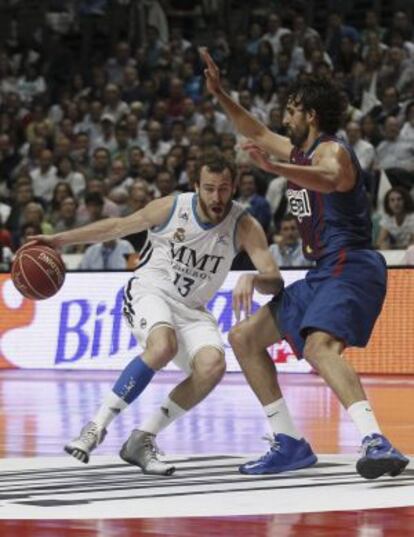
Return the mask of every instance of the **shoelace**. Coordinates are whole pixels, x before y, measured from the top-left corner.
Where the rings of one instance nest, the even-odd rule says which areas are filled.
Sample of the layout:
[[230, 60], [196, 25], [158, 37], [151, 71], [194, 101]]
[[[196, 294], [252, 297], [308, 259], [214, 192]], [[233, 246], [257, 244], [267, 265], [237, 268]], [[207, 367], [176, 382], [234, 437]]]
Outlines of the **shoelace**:
[[360, 452], [362, 452], [362, 456], [365, 456], [370, 449], [378, 446], [381, 445], [381, 439], [377, 438], [376, 438], [369, 440], [362, 444], [361, 449], [360, 447]]
[[260, 458], [260, 460], [264, 460], [273, 453], [280, 450], [280, 442], [276, 441], [273, 436], [268, 435], [262, 436], [262, 440], [264, 440], [270, 444], [270, 448], [268, 452]]
[[164, 455], [165, 453], [160, 449], [155, 440], [151, 437], [147, 437], [144, 442], [144, 446], [149, 448], [153, 457], [154, 458], [156, 458], [158, 454], [159, 455]]

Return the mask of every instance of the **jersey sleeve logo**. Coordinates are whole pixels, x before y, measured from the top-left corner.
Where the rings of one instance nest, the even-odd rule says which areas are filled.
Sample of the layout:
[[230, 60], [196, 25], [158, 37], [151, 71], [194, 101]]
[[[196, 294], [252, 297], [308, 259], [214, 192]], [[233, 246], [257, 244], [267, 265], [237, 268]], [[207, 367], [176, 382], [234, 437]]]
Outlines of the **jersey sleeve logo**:
[[291, 213], [301, 222], [305, 217], [309, 217], [312, 215], [310, 202], [308, 193], [306, 189], [296, 190], [288, 189], [286, 194], [287, 194], [288, 201]]
[[184, 209], [185, 208], [180, 208], [178, 215], [178, 219], [185, 223], [189, 221], [189, 214], [188, 210]]

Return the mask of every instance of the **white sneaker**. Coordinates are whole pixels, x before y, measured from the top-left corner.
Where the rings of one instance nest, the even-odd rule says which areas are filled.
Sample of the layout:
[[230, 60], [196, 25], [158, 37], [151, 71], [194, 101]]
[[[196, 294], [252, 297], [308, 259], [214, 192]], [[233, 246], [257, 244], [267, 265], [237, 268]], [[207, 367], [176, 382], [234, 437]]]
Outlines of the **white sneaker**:
[[130, 464], [140, 467], [145, 474], [164, 475], [166, 476], [171, 475], [175, 472], [175, 467], [158, 459], [160, 451], [155, 441], [155, 435], [144, 431], [134, 430], [127, 441], [123, 446], [119, 454], [124, 461]]
[[71, 442], [64, 446], [64, 450], [75, 458], [84, 463], [88, 463], [90, 454], [104, 439], [107, 433], [106, 429], [103, 429], [93, 422], [88, 422], [81, 430], [80, 435]]

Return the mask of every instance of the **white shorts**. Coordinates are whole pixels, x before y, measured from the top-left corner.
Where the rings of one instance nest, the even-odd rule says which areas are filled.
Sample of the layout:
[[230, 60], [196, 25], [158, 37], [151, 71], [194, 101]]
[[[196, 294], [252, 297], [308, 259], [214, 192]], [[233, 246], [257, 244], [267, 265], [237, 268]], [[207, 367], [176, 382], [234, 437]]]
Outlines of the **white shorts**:
[[189, 307], [169, 297], [156, 289], [150, 289], [146, 286], [141, 285], [133, 278], [126, 286], [124, 296], [124, 315], [131, 329], [141, 346], [145, 349], [147, 339], [152, 329], [156, 326], [169, 326], [174, 329], [177, 339], [178, 349], [173, 361], [177, 367], [187, 373], [191, 372], [193, 360], [198, 351], [204, 347], [214, 347], [224, 354], [224, 346], [218, 326], [214, 316], [207, 311]]

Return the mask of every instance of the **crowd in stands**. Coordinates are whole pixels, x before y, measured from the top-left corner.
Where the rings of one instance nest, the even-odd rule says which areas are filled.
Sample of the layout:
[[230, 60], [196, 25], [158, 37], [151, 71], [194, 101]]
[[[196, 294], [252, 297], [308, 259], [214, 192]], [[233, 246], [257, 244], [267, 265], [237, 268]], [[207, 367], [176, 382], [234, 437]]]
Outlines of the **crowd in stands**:
[[[256, 217], [268, 235], [270, 248], [280, 266], [306, 266], [295, 220], [287, 212], [285, 177], [273, 177], [253, 167], [239, 147], [237, 134], [212, 97], [205, 92], [203, 70], [197, 47], [206, 44], [222, 72], [223, 84], [242, 105], [275, 132], [284, 134], [283, 111], [290, 82], [311, 75], [331, 77], [341, 86], [344, 111], [339, 135], [354, 148], [361, 165], [372, 209], [373, 241], [378, 249], [408, 249], [414, 242], [414, 34], [412, 9], [395, 9], [392, 20], [382, 20], [380, 14], [372, 9], [354, 28], [340, 12], [327, 12], [322, 28], [313, 27], [305, 3], [265, 1], [247, 3], [236, 28], [227, 13], [238, 4], [223, 0], [197, 2], [105, 0], [40, 2], [45, 9], [27, 32], [20, 0], [16, 0], [0, 50], [0, 269], [8, 270], [14, 252], [33, 234], [59, 232], [108, 217], [127, 215], [145, 206], [152, 198], [193, 190], [197, 161], [202, 156], [213, 156], [219, 151], [238, 163], [239, 186], [236, 198]], [[123, 268], [146, 241], [143, 233], [120, 240], [88, 248], [80, 264], [81, 269]], [[240, 258], [234, 268], [248, 268], [248, 260]], [[80, 252], [78, 247], [67, 247], [63, 253]], [[223, 25], [216, 20], [223, 9]], [[413, 257], [412, 248], [407, 254], [407, 264]]]

